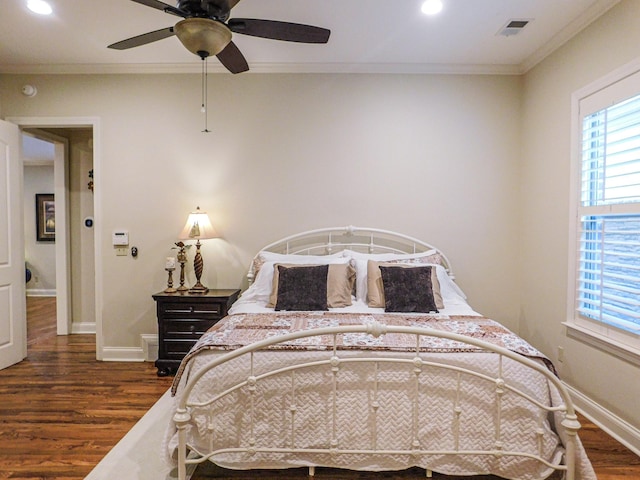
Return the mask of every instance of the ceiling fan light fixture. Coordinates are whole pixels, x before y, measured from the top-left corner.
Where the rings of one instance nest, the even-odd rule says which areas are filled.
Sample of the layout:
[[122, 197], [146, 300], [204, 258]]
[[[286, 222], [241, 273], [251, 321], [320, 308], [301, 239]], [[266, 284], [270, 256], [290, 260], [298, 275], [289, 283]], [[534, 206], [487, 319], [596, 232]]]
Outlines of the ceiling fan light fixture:
[[174, 28], [176, 35], [186, 49], [204, 59], [208, 56], [214, 56], [221, 52], [231, 42], [232, 34], [228, 27], [221, 22], [205, 18], [187, 18], [177, 23]]

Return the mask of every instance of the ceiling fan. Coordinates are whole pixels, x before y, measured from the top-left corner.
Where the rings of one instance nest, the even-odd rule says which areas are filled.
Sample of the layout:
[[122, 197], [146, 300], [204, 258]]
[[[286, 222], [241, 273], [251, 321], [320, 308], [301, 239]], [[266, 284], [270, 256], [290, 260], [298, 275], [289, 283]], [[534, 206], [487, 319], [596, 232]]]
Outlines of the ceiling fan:
[[174, 26], [146, 33], [109, 45], [108, 48], [123, 50], [143, 45], [176, 35], [187, 49], [202, 59], [215, 55], [218, 59], [230, 72], [235, 74], [250, 70], [246, 59], [232, 40], [232, 32], [247, 35], [285, 41], [307, 43], [327, 43], [330, 35], [330, 30], [314, 26], [270, 20], [241, 18], [229, 19], [231, 9], [241, 0], [178, 0], [176, 7], [157, 0], [131, 0], [137, 3], [183, 18]]

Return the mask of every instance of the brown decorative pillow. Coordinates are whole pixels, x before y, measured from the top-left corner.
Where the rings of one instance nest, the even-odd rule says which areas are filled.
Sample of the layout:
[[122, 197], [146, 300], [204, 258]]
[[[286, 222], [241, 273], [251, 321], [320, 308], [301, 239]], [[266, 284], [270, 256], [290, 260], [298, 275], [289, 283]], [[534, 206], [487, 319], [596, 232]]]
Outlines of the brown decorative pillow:
[[421, 312], [425, 313], [434, 312], [438, 312], [433, 295], [431, 278], [433, 267], [429, 266], [409, 268], [399, 268], [397, 266], [380, 266], [385, 299], [385, 311], [390, 312]]
[[277, 292], [277, 302], [275, 306], [276, 311], [284, 310], [297, 311], [311, 311], [328, 310], [327, 305], [327, 287], [328, 265], [324, 265], [304, 267], [287, 267], [280, 265], [278, 266], [279, 276], [279, 284]]
[[[367, 263], [367, 303], [369, 307], [378, 308], [385, 308], [385, 297], [380, 268], [382, 266], [392, 266], [404, 268], [418, 268], [420, 264], [402, 262], [398, 261], [393, 261], [381, 262], [370, 260]], [[431, 271], [431, 282], [434, 300], [438, 309], [444, 309], [444, 304], [440, 289], [440, 285], [435, 267]]]
[[[342, 263], [338, 264], [329, 264], [327, 279], [327, 306], [331, 308], [345, 307], [352, 305], [352, 293], [355, 285], [356, 273], [355, 268], [347, 263]], [[275, 307], [277, 302], [279, 283], [279, 266], [283, 266], [289, 268], [314, 266], [315, 265], [285, 264], [276, 264], [274, 267], [274, 274], [272, 282], [272, 289], [269, 301], [266, 306], [271, 308]]]
[[329, 264], [327, 282], [327, 301], [328, 307], [333, 308], [345, 307], [352, 305], [352, 295], [355, 287], [356, 275], [356, 269], [350, 264], [346, 263], [344, 264]]

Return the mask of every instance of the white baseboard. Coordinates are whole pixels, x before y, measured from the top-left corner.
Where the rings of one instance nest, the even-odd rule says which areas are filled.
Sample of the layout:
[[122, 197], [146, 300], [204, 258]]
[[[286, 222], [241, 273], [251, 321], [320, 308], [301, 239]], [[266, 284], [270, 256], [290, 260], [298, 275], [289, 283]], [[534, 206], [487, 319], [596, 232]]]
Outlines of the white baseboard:
[[152, 362], [157, 359], [158, 351], [158, 334], [141, 334], [141, 347], [103, 347], [102, 352], [102, 361], [127, 362], [129, 361], [134, 362]]
[[133, 347], [102, 347], [102, 361], [125, 362], [141, 362], [145, 361], [143, 349], [140, 347], [137, 348]]
[[56, 295], [56, 290], [54, 289], [26, 289], [26, 296], [31, 297], [55, 297]]
[[96, 326], [95, 322], [72, 322], [71, 327], [71, 334], [96, 334]]
[[157, 334], [142, 334], [141, 337], [141, 343], [145, 360], [149, 362], [154, 362], [158, 357], [158, 347], [159, 343]]
[[571, 395], [576, 409], [587, 417], [595, 424], [612, 437], [632, 451], [636, 455], [640, 456], [640, 429], [632, 425], [600, 405], [570, 386], [565, 384]]

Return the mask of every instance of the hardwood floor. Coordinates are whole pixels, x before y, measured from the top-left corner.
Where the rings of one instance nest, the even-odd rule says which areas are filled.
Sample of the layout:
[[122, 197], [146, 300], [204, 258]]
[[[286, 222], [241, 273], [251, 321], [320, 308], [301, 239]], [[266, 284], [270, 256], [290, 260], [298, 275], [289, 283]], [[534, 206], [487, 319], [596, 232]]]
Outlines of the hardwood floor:
[[[55, 330], [55, 300], [48, 298], [29, 297], [27, 301], [28, 320], [28, 359], [0, 372], [0, 478], [23, 480], [44, 479], [75, 480], [84, 478], [170, 386], [171, 378], [158, 378], [152, 363], [127, 363], [99, 362], [95, 360], [95, 340], [93, 335], [57, 336]], [[640, 458], [615, 441], [586, 419], [581, 417], [582, 428], [580, 435], [600, 480], [619, 480], [640, 479]], [[318, 469], [316, 479], [380, 480], [424, 478], [424, 470], [390, 473], [364, 473]], [[265, 480], [306, 478], [306, 470], [278, 472], [232, 472], [215, 469], [212, 477], [203, 472], [202, 478], [250, 479], [259, 477]], [[452, 478], [434, 474], [434, 478], [448, 480]], [[496, 477], [467, 477], [471, 480]]]
[[23, 479], [83, 479], [170, 386], [171, 378], [157, 378], [156, 370], [151, 363], [96, 362], [94, 335], [55, 336], [55, 300], [50, 298], [30, 297], [27, 301], [28, 319], [28, 358], [20, 363], [0, 372], [0, 478]]

